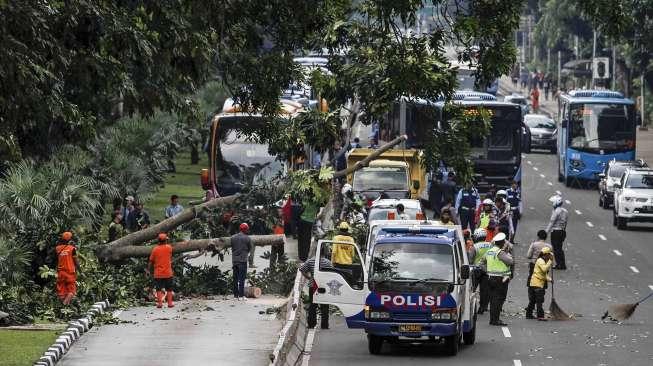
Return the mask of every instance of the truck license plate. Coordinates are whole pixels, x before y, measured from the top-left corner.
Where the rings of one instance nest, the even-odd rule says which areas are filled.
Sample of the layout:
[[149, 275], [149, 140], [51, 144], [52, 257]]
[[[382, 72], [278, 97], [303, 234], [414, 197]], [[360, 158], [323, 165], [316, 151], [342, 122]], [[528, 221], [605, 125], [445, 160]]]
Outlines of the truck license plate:
[[402, 332], [421, 332], [422, 328], [423, 327], [419, 324], [405, 324], [399, 326], [399, 331]]

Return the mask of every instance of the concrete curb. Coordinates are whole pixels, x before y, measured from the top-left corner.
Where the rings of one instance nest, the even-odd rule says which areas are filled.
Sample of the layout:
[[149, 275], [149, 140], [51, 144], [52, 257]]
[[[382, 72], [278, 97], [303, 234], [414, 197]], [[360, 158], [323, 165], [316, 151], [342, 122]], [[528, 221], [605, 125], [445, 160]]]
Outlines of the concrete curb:
[[82, 335], [93, 327], [93, 321], [96, 316], [105, 312], [110, 306], [109, 300], [103, 300], [105, 301], [94, 303], [82, 318], [69, 322], [68, 328], [64, 330], [55, 341], [34, 364], [34, 366], [53, 366], [67, 353], [70, 348]]

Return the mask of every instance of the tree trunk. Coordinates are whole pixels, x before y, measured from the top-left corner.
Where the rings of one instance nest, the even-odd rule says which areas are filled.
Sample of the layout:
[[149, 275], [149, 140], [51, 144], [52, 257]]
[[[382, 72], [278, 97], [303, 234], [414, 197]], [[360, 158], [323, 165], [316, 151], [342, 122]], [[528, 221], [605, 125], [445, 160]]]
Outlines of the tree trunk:
[[166, 219], [157, 224], [136, 232], [131, 233], [125, 236], [98, 248], [99, 253], [106, 247], [116, 248], [124, 246], [140, 244], [156, 238], [159, 233], [171, 231], [183, 224], [189, 222], [197, 217], [204, 211], [224, 205], [228, 205], [235, 202], [239, 194], [229, 196], [216, 198], [196, 206], [191, 207], [184, 210], [176, 216]]
[[194, 143], [189, 147], [191, 148], [190, 153], [190, 159], [191, 165], [196, 165], [198, 164], [200, 159], [199, 155], [199, 151], [196, 144]]
[[335, 172], [333, 176], [335, 178], [346, 176], [364, 167], [368, 166], [369, 163], [380, 156], [383, 153], [407, 139], [407, 135], [402, 135], [389, 142], [375, 150], [375, 151], [362, 160], [357, 162], [356, 164], [343, 170]]
[[[116, 262], [127, 258], [142, 257], [148, 257], [155, 245], [144, 246], [130, 245], [118, 247], [108, 247], [97, 255], [103, 261]], [[231, 246], [230, 237], [222, 237], [220, 238], [193, 240], [171, 243], [174, 253], [180, 253], [207, 249], [211, 245], [216, 249], [223, 249]], [[284, 245], [285, 241], [285, 235], [252, 235], [250, 237], [254, 246], [275, 246]]]

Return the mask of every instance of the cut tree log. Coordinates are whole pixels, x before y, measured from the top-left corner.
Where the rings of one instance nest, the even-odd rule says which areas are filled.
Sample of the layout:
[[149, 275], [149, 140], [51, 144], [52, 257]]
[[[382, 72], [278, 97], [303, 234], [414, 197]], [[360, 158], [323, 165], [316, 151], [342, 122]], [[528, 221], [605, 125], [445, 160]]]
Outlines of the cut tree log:
[[372, 153], [352, 166], [340, 171], [335, 172], [333, 176], [335, 178], [346, 176], [364, 167], [368, 166], [370, 162], [380, 157], [383, 153], [407, 139], [407, 135], [402, 135], [387, 143], [383, 145], [377, 149]]
[[[103, 261], [116, 262], [127, 258], [140, 257], [148, 257], [155, 245], [143, 246], [130, 245], [128, 246], [115, 247], [109, 246], [105, 247], [104, 250], [97, 253], [98, 257]], [[227, 248], [231, 246], [230, 237], [220, 237], [222, 238], [191, 240], [172, 243], [173, 253], [180, 253], [207, 249], [211, 246], [217, 250]], [[285, 241], [285, 235], [251, 235], [252, 244], [256, 246], [271, 246], [284, 245]]]
[[[239, 194], [216, 198], [202, 204], [185, 209], [177, 215], [162, 221], [157, 224], [136, 232], [131, 233], [105, 245], [107, 247], [115, 248], [125, 246], [141, 244], [156, 238], [159, 233], [164, 232], [169, 232], [181, 225], [189, 222], [199, 216], [201, 212], [225, 205], [233, 204], [239, 196]], [[105, 250], [101, 246], [99, 251]]]

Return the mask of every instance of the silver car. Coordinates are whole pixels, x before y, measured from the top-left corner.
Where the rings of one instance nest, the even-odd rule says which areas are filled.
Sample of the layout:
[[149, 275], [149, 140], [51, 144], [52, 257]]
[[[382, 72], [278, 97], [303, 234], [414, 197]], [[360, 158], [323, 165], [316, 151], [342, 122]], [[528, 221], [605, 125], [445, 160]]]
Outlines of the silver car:
[[530, 132], [531, 138], [531, 149], [545, 149], [554, 154], [557, 152], [557, 130], [555, 122], [550, 118], [544, 115], [534, 114], [528, 114], [524, 116], [524, 123]]

